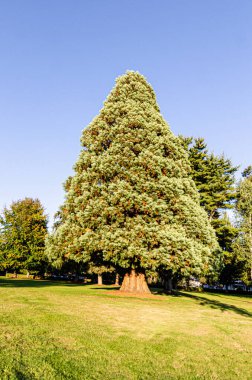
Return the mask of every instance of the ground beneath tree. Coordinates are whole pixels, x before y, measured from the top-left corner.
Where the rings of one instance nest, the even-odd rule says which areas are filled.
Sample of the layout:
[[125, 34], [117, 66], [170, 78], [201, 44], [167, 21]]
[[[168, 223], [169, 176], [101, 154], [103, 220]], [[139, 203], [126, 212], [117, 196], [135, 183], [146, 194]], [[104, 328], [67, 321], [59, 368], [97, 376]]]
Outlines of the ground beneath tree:
[[164, 296], [157, 295], [153, 294], [146, 293], [130, 292], [122, 292], [119, 290], [113, 290], [109, 291], [105, 291], [104, 294], [107, 294], [122, 297], [128, 297], [141, 298], [154, 299], [158, 300], [159, 299], [164, 300]]
[[0, 379], [44, 379], [53, 380], [66, 379], [125, 380], [140, 379], [163, 380], [196, 380], [251, 380], [252, 366], [252, 298], [238, 295], [185, 292], [169, 297], [159, 293], [162, 289], [152, 288], [152, 295], [121, 292], [117, 286], [109, 285], [100, 286], [27, 279], [10, 279], [0, 276], [0, 317]]

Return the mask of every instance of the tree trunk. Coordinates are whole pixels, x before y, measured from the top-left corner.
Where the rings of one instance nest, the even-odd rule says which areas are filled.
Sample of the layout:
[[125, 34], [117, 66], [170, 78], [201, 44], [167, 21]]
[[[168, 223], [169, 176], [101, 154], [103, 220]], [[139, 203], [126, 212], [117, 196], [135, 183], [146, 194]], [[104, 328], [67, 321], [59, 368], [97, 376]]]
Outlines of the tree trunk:
[[145, 293], [149, 294], [151, 293], [149, 289], [146, 281], [145, 276], [143, 273], [137, 273], [132, 269], [130, 275], [129, 273], [125, 274], [122, 285], [120, 289], [120, 291], [124, 292], [137, 293]]
[[17, 278], [17, 274], [15, 270], [14, 273], [14, 278]]
[[115, 285], [118, 286], [119, 286], [119, 275], [120, 274], [116, 273], [115, 281]]
[[103, 285], [102, 278], [102, 274], [98, 274], [98, 285]]
[[166, 277], [164, 281], [164, 288], [166, 292], [171, 292], [172, 290], [172, 277]]
[[172, 281], [172, 290], [177, 290], [178, 282], [179, 281], [175, 278], [173, 278]]
[[150, 285], [153, 283], [153, 278], [154, 277], [150, 276], [147, 278], [147, 284]]

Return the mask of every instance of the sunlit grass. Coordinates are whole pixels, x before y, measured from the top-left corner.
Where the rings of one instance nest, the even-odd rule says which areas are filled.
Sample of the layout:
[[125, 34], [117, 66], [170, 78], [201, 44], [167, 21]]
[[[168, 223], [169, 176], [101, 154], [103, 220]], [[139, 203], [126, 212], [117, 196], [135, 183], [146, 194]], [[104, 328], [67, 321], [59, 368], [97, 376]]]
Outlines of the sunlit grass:
[[0, 317], [0, 379], [147, 379], [222, 379], [252, 379], [252, 299], [248, 297], [239, 297], [235, 296], [188, 293], [175, 297], [167, 296], [157, 296], [151, 299], [145, 298], [119, 297], [104, 287], [103, 289], [90, 285], [79, 285], [28, 280], [0, 279], [0, 289], [1, 310]]

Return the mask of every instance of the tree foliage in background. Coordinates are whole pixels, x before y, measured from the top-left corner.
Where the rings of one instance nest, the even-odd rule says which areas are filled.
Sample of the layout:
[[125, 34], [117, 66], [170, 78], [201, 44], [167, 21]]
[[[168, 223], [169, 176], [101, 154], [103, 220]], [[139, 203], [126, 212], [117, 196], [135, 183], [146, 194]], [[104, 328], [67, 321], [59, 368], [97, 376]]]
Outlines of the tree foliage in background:
[[45, 246], [45, 237], [47, 233], [47, 216], [45, 215], [43, 207], [38, 199], [25, 198], [12, 203], [10, 207], [4, 209], [0, 219], [0, 224], [1, 228], [0, 233], [0, 256], [0, 265], [2, 269], [16, 271], [25, 269], [27, 272], [36, 273], [42, 273], [45, 267], [46, 261], [47, 260], [44, 252]]
[[238, 252], [241, 258], [240, 260], [243, 264], [243, 279], [247, 282], [252, 280], [252, 167], [250, 166], [244, 170], [243, 175], [244, 179], [240, 181], [238, 188], [238, 194], [237, 199], [236, 208], [238, 215], [238, 224], [240, 229], [240, 233], [237, 240], [235, 244], [236, 252]]
[[242, 269], [243, 265], [241, 263], [240, 256], [235, 247], [235, 241], [237, 240], [239, 233], [239, 229], [231, 223], [231, 222], [226, 212], [220, 219], [215, 219], [214, 222], [218, 229], [218, 240], [221, 247], [223, 251], [223, 265], [222, 269], [220, 273], [220, 280], [222, 284], [229, 284], [238, 279], [242, 277]]
[[200, 195], [200, 202], [207, 212], [209, 218], [217, 236], [219, 244], [223, 251], [222, 264], [223, 267], [220, 276], [220, 280], [225, 283], [231, 281], [239, 276], [241, 266], [237, 264], [239, 260], [237, 254], [234, 250], [233, 244], [238, 235], [238, 230], [229, 220], [226, 210], [234, 208], [237, 195], [235, 180], [235, 174], [239, 167], [233, 166], [231, 161], [223, 156], [219, 156], [208, 153], [207, 144], [203, 138], [189, 138], [180, 136], [181, 141], [187, 150], [189, 155], [189, 159], [192, 170], [191, 175], [194, 180]]
[[206, 213], [200, 205], [198, 192], [190, 175], [190, 167], [186, 152], [179, 139], [175, 137], [161, 115], [158, 107], [153, 89], [139, 73], [130, 72], [117, 79], [116, 85], [108, 97], [100, 113], [83, 132], [81, 140], [83, 148], [74, 168], [76, 173], [66, 183], [66, 200], [61, 210], [63, 216], [62, 221], [49, 240], [47, 249], [50, 255], [56, 251], [65, 258], [100, 265], [104, 262], [124, 269], [128, 278], [130, 273], [135, 278], [140, 274], [162, 270], [180, 273], [185, 276], [206, 273], [212, 270], [215, 258], [213, 254], [218, 245]]
[[229, 159], [227, 159], [223, 156], [217, 156], [212, 153], [208, 154], [207, 144], [203, 138], [187, 138], [180, 136], [183, 144], [187, 150], [189, 155], [189, 161], [192, 169], [191, 174], [193, 179], [200, 194], [200, 202], [207, 212], [210, 220], [217, 219], [219, 218], [222, 210], [230, 209], [234, 207], [234, 201], [236, 198], [235, 174], [239, 167], [234, 167]]
[[[103, 273], [110, 273], [115, 271], [115, 268], [111, 266], [109, 262], [105, 263], [101, 254], [96, 257], [95, 263], [91, 261], [76, 260], [76, 257], [69, 258], [69, 255], [62, 254], [64, 251], [62, 246], [55, 242], [55, 238], [57, 234], [55, 235], [56, 230], [63, 224], [65, 220], [65, 215], [64, 208], [62, 205], [59, 209], [54, 216], [54, 221], [52, 233], [47, 235], [46, 240], [46, 248], [47, 256], [50, 262], [54, 268], [62, 270], [66, 272], [75, 272], [76, 278], [77, 279], [81, 272], [85, 271], [85, 273], [98, 275], [98, 279], [101, 278]], [[69, 177], [64, 186], [67, 192], [67, 184], [71, 177]], [[103, 281], [100, 279], [101, 283]]]

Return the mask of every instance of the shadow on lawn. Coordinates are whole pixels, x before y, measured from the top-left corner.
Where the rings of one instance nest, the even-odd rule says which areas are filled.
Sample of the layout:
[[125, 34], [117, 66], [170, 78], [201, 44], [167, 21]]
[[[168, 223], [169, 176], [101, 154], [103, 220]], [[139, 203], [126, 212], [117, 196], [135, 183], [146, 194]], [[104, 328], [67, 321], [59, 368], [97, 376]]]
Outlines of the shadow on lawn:
[[16, 288], [20, 287], [21, 288], [37, 288], [54, 286], [73, 287], [82, 287], [87, 285], [91, 285], [93, 286], [89, 288], [95, 290], [118, 290], [119, 288], [120, 287], [114, 285], [110, 285], [106, 286], [106, 285], [99, 286], [95, 284], [85, 283], [78, 283], [63, 281], [42, 280], [36, 279], [38, 280], [28, 279], [20, 279], [0, 278], [0, 288], [5, 287]]
[[222, 312], [226, 311], [230, 311], [243, 316], [252, 318], [252, 313], [245, 309], [232, 305], [216, 300], [212, 300], [208, 298], [201, 296], [195, 295], [188, 293], [183, 292], [179, 292], [174, 296], [182, 296], [196, 300], [200, 305], [205, 306], [209, 306], [214, 309], [218, 309], [222, 311]]
[[15, 379], [22, 380], [30, 380], [31, 378], [30, 376], [20, 371], [15, 369], [14, 372], [15, 370]]
[[80, 283], [76, 283], [60, 281], [41, 280], [25, 279], [0, 279], [0, 288], [3, 287], [17, 287], [32, 288], [36, 288], [54, 286], [64, 286], [69, 287], [84, 286], [88, 284]]
[[[0, 278], [0, 288], [4, 287], [7, 288], [19, 287], [22, 288], [37, 288], [54, 286], [75, 287], [85, 286], [89, 284], [74, 283], [61, 281], [38, 280], [26, 279], [12, 279]], [[226, 303], [216, 300], [207, 298], [201, 295], [196, 295], [184, 292], [178, 292], [174, 294], [173, 293], [172, 297], [183, 297], [190, 298], [196, 301], [203, 306], [208, 306], [214, 309], [218, 309], [222, 311], [230, 311], [243, 316], [247, 317], [252, 318], [252, 312], [242, 308]], [[99, 290], [119, 290], [119, 287], [112, 285], [107, 285], [100, 286], [92, 284], [94, 285], [88, 289]], [[159, 294], [163, 294], [163, 291], [154, 289], [152, 289], [154, 293]], [[215, 296], [217, 294], [212, 294]], [[222, 295], [217, 295], [220, 297]]]

